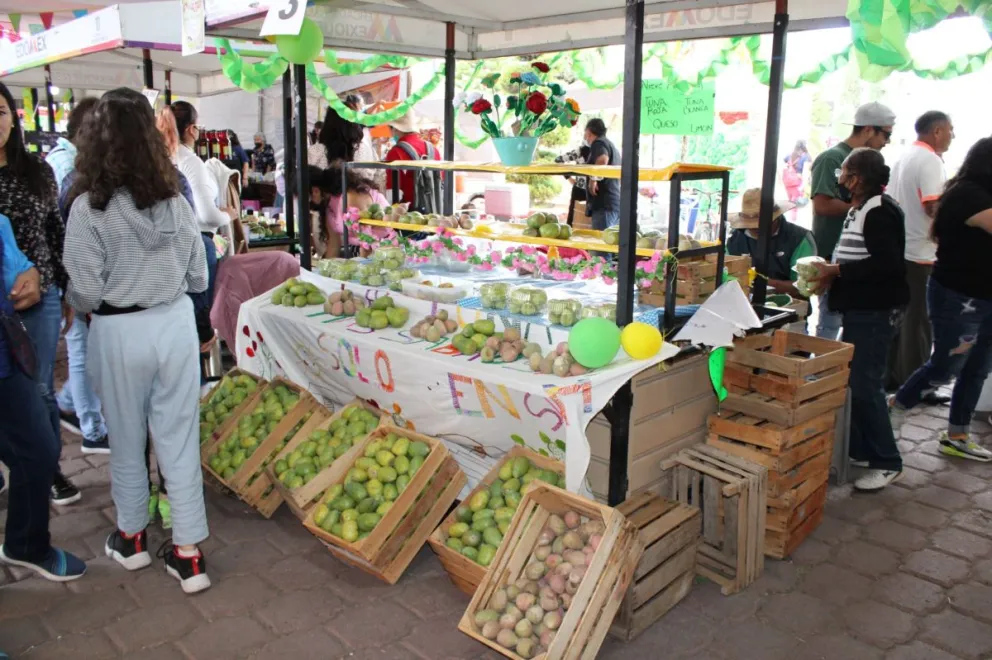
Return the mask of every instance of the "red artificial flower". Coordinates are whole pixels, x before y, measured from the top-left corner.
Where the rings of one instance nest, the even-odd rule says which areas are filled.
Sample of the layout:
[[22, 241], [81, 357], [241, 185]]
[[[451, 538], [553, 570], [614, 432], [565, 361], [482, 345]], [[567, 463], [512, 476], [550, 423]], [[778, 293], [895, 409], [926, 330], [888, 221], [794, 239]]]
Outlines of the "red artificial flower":
[[536, 115], [542, 114], [548, 108], [548, 101], [546, 96], [540, 92], [534, 92], [527, 98], [526, 105], [527, 109]]
[[492, 109], [492, 105], [488, 100], [484, 99], [479, 99], [472, 104], [471, 109], [473, 114], [479, 115]]
[[536, 69], [542, 73], [549, 73], [550, 69], [549, 65], [543, 62], [540, 61], [532, 63], [532, 67]]

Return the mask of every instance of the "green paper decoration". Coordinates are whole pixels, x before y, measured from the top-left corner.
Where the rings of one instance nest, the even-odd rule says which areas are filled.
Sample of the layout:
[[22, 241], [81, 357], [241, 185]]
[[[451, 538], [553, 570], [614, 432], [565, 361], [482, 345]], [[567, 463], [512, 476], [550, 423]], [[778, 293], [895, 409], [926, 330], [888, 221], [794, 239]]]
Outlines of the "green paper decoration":
[[708, 360], [708, 365], [710, 380], [716, 394], [718, 401], [722, 402], [728, 396], [728, 392], [723, 383], [726, 358], [726, 347], [719, 347], [711, 351]]
[[323, 46], [323, 34], [319, 26], [312, 19], [304, 18], [299, 35], [277, 35], [276, 40], [276, 45], [280, 55], [293, 64], [309, 64], [317, 57]]
[[228, 39], [216, 38], [215, 43], [223, 73], [232, 83], [247, 92], [255, 92], [272, 86], [285, 73], [290, 63], [280, 55], [275, 54], [258, 63], [246, 64], [240, 55], [232, 47]]
[[325, 49], [324, 54], [324, 61], [326, 66], [340, 75], [347, 76], [373, 72], [384, 66], [388, 66], [399, 69], [406, 68], [426, 60], [426, 58], [394, 56], [383, 54], [377, 54], [357, 62], [339, 62], [335, 50]]
[[621, 346], [621, 331], [614, 322], [598, 317], [590, 317], [580, 321], [570, 330], [568, 338], [568, 348], [575, 361], [588, 369], [600, 368], [609, 364], [616, 356]]

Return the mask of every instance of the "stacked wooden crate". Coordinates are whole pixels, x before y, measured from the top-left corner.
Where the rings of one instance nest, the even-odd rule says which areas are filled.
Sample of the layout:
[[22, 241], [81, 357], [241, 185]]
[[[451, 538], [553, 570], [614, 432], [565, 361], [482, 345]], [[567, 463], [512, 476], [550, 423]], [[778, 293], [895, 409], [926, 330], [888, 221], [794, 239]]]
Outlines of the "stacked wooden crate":
[[[717, 255], [707, 255], [703, 258], [680, 261], [677, 268], [676, 281], [676, 304], [701, 304], [718, 288], [717, 279]], [[727, 277], [736, 278], [747, 296], [750, 290], [748, 272], [751, 266], [750, 256], [737, 256], [725, 255], [724, 267]], [[639, 301], [643, 304], [651, 306], [664, 307], [666, 286], [665, 282], [654, 280], [649, 288], [640, 289]]]
[[853, 347], [842, 343], [778, 330], [772, 335], [759, 335], [742, 339], [728, 352], [724, 381], [730, 393], [721, 406], [720, 415], [710, 416], [707, 443], [723, 451], [766, 467], [768, 478], [765, 554], [778, 558], [788, 557], [819, 524], [822, 518], [834, 441], [837, 409], [844, 406]]

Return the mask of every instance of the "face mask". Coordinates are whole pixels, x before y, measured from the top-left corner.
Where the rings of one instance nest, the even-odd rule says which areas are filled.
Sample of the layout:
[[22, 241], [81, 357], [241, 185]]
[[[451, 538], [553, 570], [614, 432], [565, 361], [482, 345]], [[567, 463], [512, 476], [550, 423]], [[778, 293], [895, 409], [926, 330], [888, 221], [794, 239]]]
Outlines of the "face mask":
[[852, 199], [852, 193], [846, 185], [842, 184], [838, 184], [838, 196], [841, 201], [845, 203], [851, 203]]

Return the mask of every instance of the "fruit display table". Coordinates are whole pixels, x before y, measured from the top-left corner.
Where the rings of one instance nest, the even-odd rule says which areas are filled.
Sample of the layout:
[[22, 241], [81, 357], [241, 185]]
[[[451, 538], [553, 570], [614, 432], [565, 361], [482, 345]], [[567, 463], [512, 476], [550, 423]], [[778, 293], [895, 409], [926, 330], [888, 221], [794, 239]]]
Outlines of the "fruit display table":
[[[414, 337], [410, 330], [417, 319], [443, 311], [461, 324], [488, 317], [486, 311], [410, 298], [392, 291], [397, 304], [409, 309], [409, 322], [402, 328], [360, 328], [355, 317], [333, 317], [320, 307], [298, 308], [272, 305], [270, 292], [241, 305], [235, 352], [240, 368], [270, 380], [281, 375], [305, 388], [322, 403], [345, 403], [357, 396], [376, 403], [378, 407], [419, 432], [443, 440], [474, 486], [513, 446], [522, 444], [565, 460], [568, 489], [579, 493], [590, 461], [590, 448], [585, 436], [586, 425], [601, 411], [618, 389], [638, 373], [675, 355], [679, 349], [666, 343], [659, 354], [649, 360], [633, 360], [621, 353], [611, 365], [580, 376], [566, 377], [531, 372], [526, 359], [507, 364], [484, 364], [478, 355], [464, 356], [444, 337], [438, 343]], [[519, 330], [523, 338], [549, 350], [568, 338], [568, 328], [546, 326], [507, 317], [507, 323]], [[346, 288], [369, 302], [392, 292], [385, 288], [366, 287], [304, 272], [300, 276], [328, 294]]]

